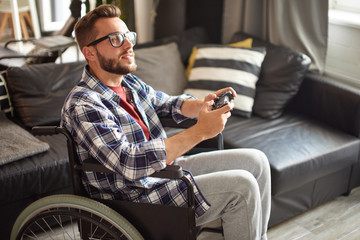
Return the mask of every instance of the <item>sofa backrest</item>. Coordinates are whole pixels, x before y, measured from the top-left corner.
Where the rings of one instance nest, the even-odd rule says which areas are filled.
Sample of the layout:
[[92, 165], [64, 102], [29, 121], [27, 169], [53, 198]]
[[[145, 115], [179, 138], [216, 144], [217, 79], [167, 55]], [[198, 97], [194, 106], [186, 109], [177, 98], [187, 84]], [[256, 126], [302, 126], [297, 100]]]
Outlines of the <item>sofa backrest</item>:
[[57, 64], [53, 63], [29, 65], [29, 66], [9, 68], [6, 73], [6, 80], [11, 100], [15, 113], [15, 117], [24, 127], [29, 128], [38, 125], [58, 124], [60, 120], [61, 109], [66, 97], [75, 84], [81, 79], [81, 75], [85, 64], [84, 62], [75, 62], [73, 63]]
[[316, 120], [357, 137], [360, 137], [360, 90], [354, 88], [346, 85], [327, 77], [321, 75], [315, 72], [308, 72], [298, 93], [288, 107], [288, 110], [305, 115], [312, 119]]

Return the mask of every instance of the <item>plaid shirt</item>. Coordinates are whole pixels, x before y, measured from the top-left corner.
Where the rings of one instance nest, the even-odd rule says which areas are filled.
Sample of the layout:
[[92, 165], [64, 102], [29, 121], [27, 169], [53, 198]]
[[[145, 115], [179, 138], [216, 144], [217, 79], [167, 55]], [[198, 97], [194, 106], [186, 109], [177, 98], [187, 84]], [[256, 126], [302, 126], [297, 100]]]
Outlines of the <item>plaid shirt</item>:
[[[113, 170], [116, 174], [85, 172], [83, 179], [85, 187], [91, 197], [105, 199], [120, 199], [130, 201], [179, 206], [185, 206], [187, 199], [186, 185], [180, 180], [171, 180], [148, 177], [153, 173], [166, 167], [166, 153], [164, 141], [166, 134], [159, 120], [159, 116], [171, 116], [177, 123], [182, 121], [186, 118], [181, 115], [181, 107], [183, 102], [192, 96], [187, 95], [169, 96], [152, 88], [130, 73], [124, 77], [122, 83], [129, 99], [134, 102], [143, 120], [150, 131], [150, 140], [147, 140], [141, 127], [120, 105], [120, 97], [89, 72], [87, 66], [84, 71], [82, 79], [72, 90], [66, 100], [63, 108], [61, 125], [71, 133], [77, 145], [77, 150], [80, 161], [87, 159], [91, 157], [96, 159], [109, 169]], [[196, 216], [200, 216], [210, 207], [199, 191], [190, 173], [185, 170], [185, 175], [192, 180], [194, 185], [196, 209]]]

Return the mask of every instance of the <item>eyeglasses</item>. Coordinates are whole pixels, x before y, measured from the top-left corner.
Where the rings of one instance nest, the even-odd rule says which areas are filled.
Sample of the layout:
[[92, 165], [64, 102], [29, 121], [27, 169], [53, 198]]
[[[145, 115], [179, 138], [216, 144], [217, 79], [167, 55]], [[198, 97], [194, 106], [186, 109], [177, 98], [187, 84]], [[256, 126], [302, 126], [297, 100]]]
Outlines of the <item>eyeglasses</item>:
[[87, 45], [88, 47], [91, 46], [95, 45], [109, 38], [110, 42], [113, 47], [117, 48], [122, 46], [125, 40], [125, 38], [129, 40], [130, 43], [134, 46], [136, 43], [137, 34], [134, 32], [121, 33], [115, 32], [117, 33], [112, 33], [108, 35], [95, 40]]

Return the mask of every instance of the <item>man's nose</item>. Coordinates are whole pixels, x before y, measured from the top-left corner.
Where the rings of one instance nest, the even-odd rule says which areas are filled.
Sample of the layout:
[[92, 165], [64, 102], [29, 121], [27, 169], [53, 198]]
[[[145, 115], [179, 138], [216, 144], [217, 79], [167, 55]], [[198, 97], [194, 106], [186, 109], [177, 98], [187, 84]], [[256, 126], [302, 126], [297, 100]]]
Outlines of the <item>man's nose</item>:
[[123, 48], [124, 47], [126, 49], [134, 47], [133, 46], [133, 44], [128, 40], [130, 39], [124, 38]]

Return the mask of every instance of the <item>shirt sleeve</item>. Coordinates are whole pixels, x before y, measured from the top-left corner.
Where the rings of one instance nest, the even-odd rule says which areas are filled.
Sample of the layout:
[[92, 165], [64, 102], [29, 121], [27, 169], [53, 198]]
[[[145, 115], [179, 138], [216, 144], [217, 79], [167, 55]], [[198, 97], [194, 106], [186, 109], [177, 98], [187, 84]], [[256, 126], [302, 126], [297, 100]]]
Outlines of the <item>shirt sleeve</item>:
[[131, 127], [130, 125], [121, 127], [119, 120], [107, 109], [94, 102], [93, 104], [77, 104], [68, 112], [71, 123], [72, 134], [75, 140], [86, 153], [84, 153], [96, 159], [109, 169], [124, 176], [124, 178], [130, 181], [134, 181], [148, 176], [155, 172], [160, 170], [166, 167], [166, 157], [165, 144], [163, 139], [156, 139], [139, 143], [130, 143], [125, 133], [123, 132], [122, 127]]

